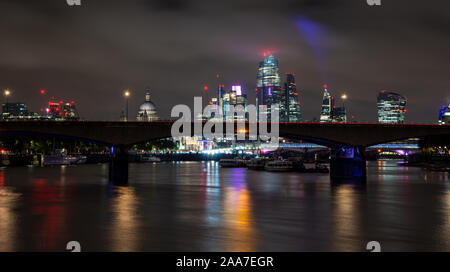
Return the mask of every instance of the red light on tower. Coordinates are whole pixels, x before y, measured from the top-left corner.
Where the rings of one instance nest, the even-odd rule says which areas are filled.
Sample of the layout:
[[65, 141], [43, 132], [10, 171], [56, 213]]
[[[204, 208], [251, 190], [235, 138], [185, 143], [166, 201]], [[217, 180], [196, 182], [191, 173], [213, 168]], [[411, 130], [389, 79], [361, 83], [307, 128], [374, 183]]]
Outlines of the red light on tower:
[[326, 89], [328, 87], [327, 84], [325, 84], [322, 86]]
[[40, 93], [44, 95], [46, 92], [43, 88], [41, 91], [40, 89]]
[[209, 89], [208, 86], [205, 85], [203, 88], [204, 91], [207, 91]]

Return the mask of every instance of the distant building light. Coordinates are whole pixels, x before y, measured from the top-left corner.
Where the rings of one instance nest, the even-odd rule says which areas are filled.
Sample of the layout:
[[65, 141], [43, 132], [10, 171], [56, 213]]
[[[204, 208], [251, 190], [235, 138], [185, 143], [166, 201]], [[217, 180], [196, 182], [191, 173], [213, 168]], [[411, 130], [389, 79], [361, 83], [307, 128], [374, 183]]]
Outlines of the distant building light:
[[238, 96], [241, 96], [242, 94], [242, 89], [241, 85], [233, 85], [232, 87], [232, 91], [236, 92], [237, 97]]

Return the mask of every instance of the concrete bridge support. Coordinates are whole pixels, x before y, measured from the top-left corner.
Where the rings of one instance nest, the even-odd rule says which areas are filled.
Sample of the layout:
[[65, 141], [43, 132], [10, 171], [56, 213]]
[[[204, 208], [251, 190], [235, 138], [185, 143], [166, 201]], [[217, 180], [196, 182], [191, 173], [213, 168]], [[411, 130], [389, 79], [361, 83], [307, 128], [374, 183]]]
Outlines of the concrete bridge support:
[[364, 147], [358, 146], [344, 146], [332, 149], [331, 153], [330, 166], [330, 175], [332, 182], [361, 182], [366, 180], [366, 160], [364, 154]]
[[109, 180], [117, 184], [126, 184], [128, 181], [128, 147], [124, 145], [119, 145], [115, 146], [112, 146], [110, 149], [109, 175]]

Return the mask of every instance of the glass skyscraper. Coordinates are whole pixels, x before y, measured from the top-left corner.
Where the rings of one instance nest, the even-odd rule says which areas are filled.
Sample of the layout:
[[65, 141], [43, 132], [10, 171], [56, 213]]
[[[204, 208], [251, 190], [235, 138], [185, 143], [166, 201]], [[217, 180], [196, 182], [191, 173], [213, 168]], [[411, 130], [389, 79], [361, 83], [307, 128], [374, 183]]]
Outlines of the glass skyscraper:
[[283, 92], [281, 105], [280, 110], [280, 121], [285, 122], [301, 122], [302, 118], [300, 105], [298, 93], [296, 87], [295, 79], [295, 75], [287, 72], [286, 77], [286, 83], [284, 84], [284, 88]]
[[322, 104], [321, 112], [320, 117], [320, 121], [321, 123], [332, 122], [333, 120], [334, 99], [330, 94], [327, 89], [327, 85], [324, 85], [324, 90]]
[[282, 98], [282, 90], [280, 86], [280, 79], [279, 72], [278, 61], [273, 54], [269, 54], [259, 65], [257, 76], [257, 104], [258, 108], [263, 105], [267, 106], [267, 112], [265, 113], [261, 112], [261, 114], [267, 114], [267, 118], [270, 119], [270, 112], [273, 107], [280, 109]]
[[381, 91], [377, 97], [378, 119], [378, 123], [404, 123], [406, 111], [406, 104], [407, 102], [406, 98], [399, 94], [392, 92], [385, 91]]
[[342, 106], [343, 107], [338, 107], [333, 109], [333, 122], [338, 123], [346, 123], [347, 121], [346, 108]]
[[230, 116], [227, 114], [230, 110], [232, 106], [236, 108], [238, 106], [242, 106], [245, 112], [247, 109], [247, 96], [244, 91], [241, 85], [234, 85], [229, 89], [225, 89], [223, 85], [219, 85], [217, 93], [218, 97], [212, 97], [210, 104], [216, 104], [217, 108], [217, 114], [214, 116], [217, 117], [221, 116], [224, 121], [238, 121], [243, 122], [247, 120], [248, 115], [240, 116], [236, 114], [234, 116]]
[[443, 124], [442, 125], [446, 124], [450, 124], [450, 105], [447, 106], [443, 105], [441, 109], [439, 111], [439, 124]]

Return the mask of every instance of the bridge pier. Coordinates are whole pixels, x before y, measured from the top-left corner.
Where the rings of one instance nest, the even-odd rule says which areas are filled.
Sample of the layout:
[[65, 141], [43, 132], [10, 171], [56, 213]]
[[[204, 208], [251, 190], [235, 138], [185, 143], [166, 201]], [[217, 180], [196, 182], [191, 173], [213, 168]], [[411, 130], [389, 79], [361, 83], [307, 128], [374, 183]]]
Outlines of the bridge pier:
[[330, 167], [330, 176], [332, 182], [341, 183], [346, 183], [361, 182], [366, 180], [366, 159], [364, 153], [364, 147], [360, 146], [343, 146], [338, 148], [334, 148], [331, 150]]
[[128, 182], [128, 150], [127, 146], [123, 145], [116, 146], [112, 146], [110, 149], [109, 173], [109, 180], [115, 183], [119, 184], [123, 184]]

